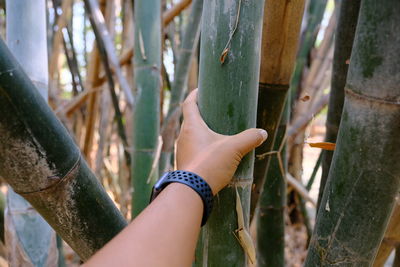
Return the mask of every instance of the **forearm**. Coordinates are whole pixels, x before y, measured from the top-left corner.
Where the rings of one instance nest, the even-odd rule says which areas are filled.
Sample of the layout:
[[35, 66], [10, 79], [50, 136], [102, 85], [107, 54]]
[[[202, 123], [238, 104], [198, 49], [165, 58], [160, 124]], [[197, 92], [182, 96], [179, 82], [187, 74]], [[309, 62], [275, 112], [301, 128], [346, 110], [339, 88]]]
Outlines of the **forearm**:
[[192, 262], [199, 232], [203, 211], [203, 204], [199, 195], [192, 189], [184, 185], [178, 183], [174, 183], [167, 186], [160, 194], [133, 222], [86, 263], [86, 266], [178, 266], [190, 266]]

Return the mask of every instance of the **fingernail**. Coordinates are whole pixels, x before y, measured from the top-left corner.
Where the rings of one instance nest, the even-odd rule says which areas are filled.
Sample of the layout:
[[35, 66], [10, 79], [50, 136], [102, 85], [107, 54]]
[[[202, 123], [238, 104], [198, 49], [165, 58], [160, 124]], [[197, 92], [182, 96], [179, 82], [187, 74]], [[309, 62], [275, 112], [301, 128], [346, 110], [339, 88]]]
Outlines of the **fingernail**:
[[261, 140], [260, 145], [267, 139], [268, 135], [267, 131], [263, 129], [259, 129], [259, 131], [262, 137], [262, 142]]

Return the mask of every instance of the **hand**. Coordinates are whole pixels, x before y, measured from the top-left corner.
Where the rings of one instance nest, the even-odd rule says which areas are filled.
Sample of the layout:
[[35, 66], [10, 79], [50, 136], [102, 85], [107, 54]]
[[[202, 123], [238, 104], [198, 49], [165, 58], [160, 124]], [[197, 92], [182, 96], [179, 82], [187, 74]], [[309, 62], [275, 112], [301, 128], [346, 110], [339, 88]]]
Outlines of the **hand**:
[[237, 168], [241, 160], [245, 155], [256, 147], [260, 145], [266, 140], [268, 135], [265, 130], [252, 128], [232, 136], [227, 136], [216, 133], [210, 129], [208, 127], [201, 117], [197, 104], [197, 88], [187, 98], [183, 104], [183, 115], [184, 119], [179, 136], [177, 140], [176, 157], [176, 161], [177, 169], [189, 171], [197, 174], [207, 181], [211, 188], [214, 195], [229, 183]]

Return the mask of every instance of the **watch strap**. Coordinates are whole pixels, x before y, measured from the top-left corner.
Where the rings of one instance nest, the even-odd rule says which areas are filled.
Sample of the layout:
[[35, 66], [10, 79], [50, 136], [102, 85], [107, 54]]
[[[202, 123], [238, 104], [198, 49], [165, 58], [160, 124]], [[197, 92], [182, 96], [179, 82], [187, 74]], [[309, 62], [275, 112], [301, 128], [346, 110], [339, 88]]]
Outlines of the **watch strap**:
[[188, 186], [198, 193], [202, 200], [204, 205], [204, 209], [202, 221], [202, 226], [205, 224], [208, 218], [211, 213], [213, 205], [213, 196], [212, 191], [210, 187], [206, 181], [198, 175], [194, 173], [186, 171], [178, 170], [177, 171], [169, 172], [165, 173], [154, 186], [151, 196], [150, 202], [154, 200], [163, 189], [169, 184], [175, 182], [187, 185]]

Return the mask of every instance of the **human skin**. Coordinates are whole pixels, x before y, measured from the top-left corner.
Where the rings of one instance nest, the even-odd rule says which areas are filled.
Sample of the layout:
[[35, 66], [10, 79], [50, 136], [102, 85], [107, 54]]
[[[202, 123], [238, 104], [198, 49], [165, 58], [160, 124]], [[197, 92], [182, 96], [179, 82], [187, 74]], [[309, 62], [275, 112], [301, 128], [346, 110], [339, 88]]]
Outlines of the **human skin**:
[[[126, 228], [86, 262], [85, 266], [118, 266], [174, 267], [191, 266], [194, 257], [194, 253], [201, 226], [201, 222], [203, 214], [203, 203], [201, 197], [192, 189], [184, 184], [172, 183], [167, 186], [150, 205], [129, 224]], [[197, 106], [197, 90], [194, 90], [187, 98], [182, 106], [184, 119], [179, 137], [177, 141], [176, 157], [177, 169], [193, 172], [202, 177], [210, 186], [214, 195], [229, 183], [243, 156], [264, 142], [267, 137], [266, 131], [259, 129], [249, 129], [234, 136], [226, 136], [218, 134], [209, 129], [202, 119]]]

